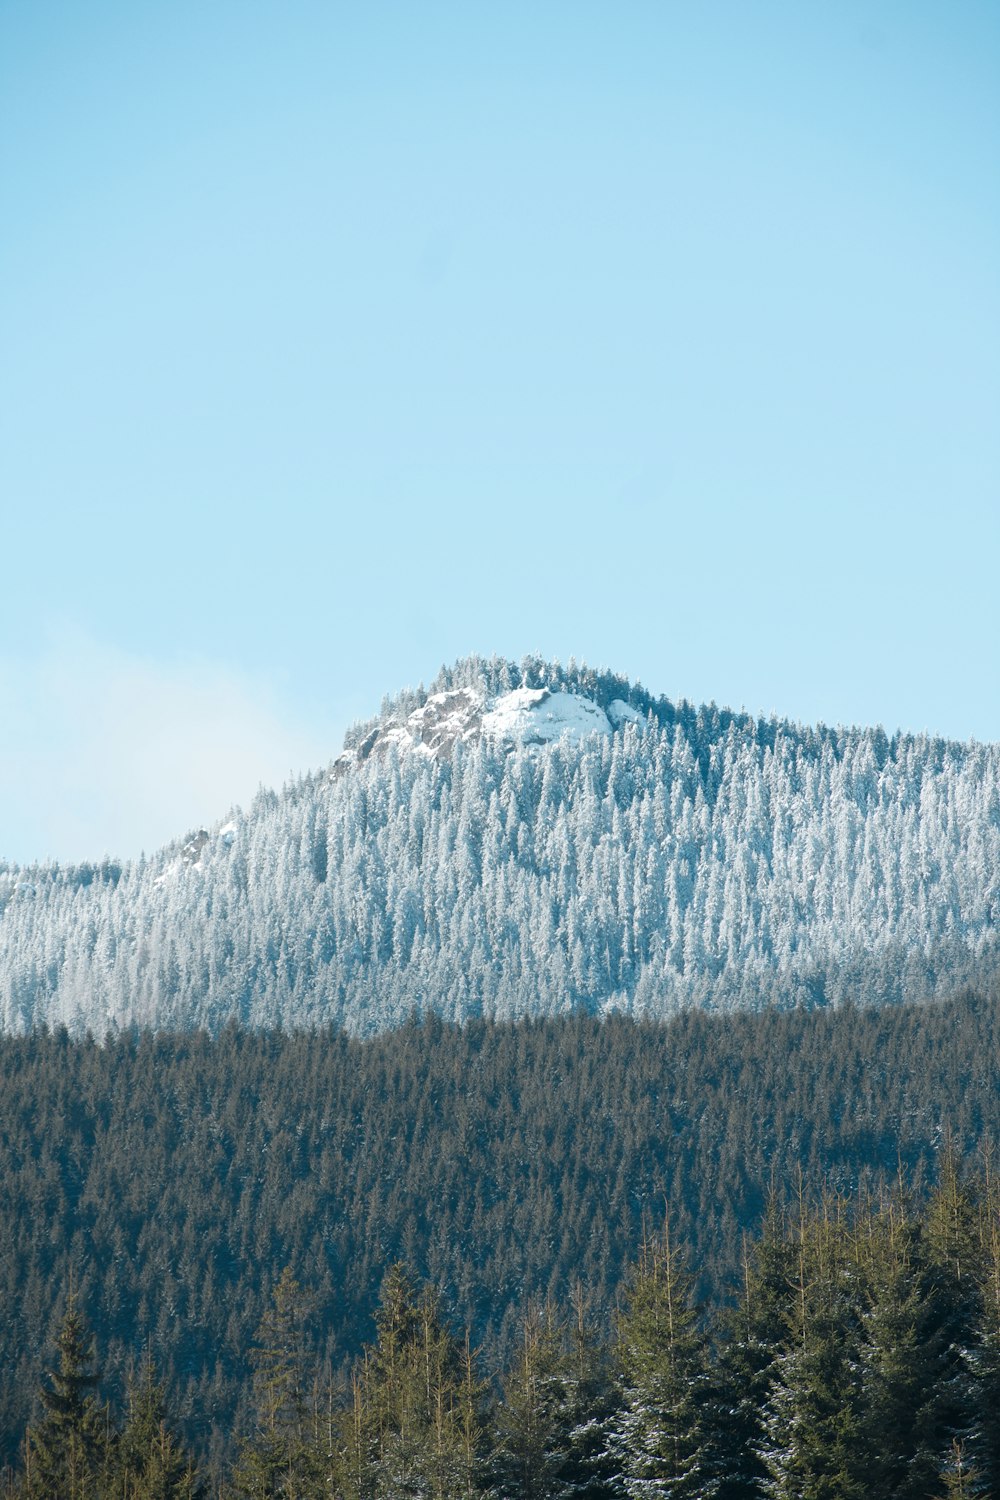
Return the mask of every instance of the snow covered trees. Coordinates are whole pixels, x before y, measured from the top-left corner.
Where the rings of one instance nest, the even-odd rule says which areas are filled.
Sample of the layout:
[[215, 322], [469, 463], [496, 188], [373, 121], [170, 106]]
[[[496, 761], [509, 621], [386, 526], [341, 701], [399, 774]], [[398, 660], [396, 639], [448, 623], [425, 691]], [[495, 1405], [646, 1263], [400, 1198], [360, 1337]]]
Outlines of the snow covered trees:
[[926, 998], [993, 971], [1000, 960], [996, 931], [1000, 902], [1000, 749], [863, 730], [812, 730], [653, 699], [613, 677], [534, 664], [471, 663], [453, 669], [448, 678], [489, 695], [511, 683], [591, 695], [603, 711], [619, 699], [635, 713], [611, 732], [535, 745], [472, 737], [437, 755], [395, 735], [408, 702], [389, 706], [370, 754], [257, 798], [249, 812], [137, 865], [0, 871], [0, 1027], [18, 1031], [46, 1021], [100, 1034], [132, 1022], [217, 1027], [232, 1018], [254, 1025], [332, 1023], [363, 1033], [398, 1024], [417, 1005], [450, 1018], [552, 1014], [607, 1005], [663, 1016], [682, 1006], [727, 1009]]

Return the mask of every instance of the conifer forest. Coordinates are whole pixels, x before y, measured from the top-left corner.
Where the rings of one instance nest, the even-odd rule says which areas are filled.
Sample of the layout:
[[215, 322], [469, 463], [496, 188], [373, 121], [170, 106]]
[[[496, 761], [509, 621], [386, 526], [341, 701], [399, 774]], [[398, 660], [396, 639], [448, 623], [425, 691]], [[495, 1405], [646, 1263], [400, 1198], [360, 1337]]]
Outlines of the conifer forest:
[[0, 1500], [1000, 1500], [1000, 2], [377, 0], [0, 0], [0, 1424]]
[[1000, 1248], [998, 1187], [988, 1165], [978, 1179], [962, 1178], [950, 1156], [929, 1199], [917, 1210], [902, 1185], [875, 1198], [832, 1195], [781, 1212], [772, 1200], [758, 1235], [744, 1244], [740, 1286], [733, 1306], [708, 1318], [698, 1314], [688, 1258], [676, 1239], [668, 1205], [659, 1231], [647, 1233], [611, 1316], [597, 1319], [579, 1282], [565, 1302], [528, 1303], [518, 1309], [516, 1337], [503, 1368], [489, 1372], [469, 1337], [448, 1324], [438, 1293], [395, 1262], [385, 1270], [371, 1341], [339, 1381], [322, 1368], [310, 1337], [311, 1297], [286, 1269], [277, 1283], [245, 1359], [250, 1372], [246, 1420], [225, 1473], [207, 1476], [178, 1436], [149, 1350], [132, 1370], [120, 1410], [103, 1402], [93, 1339], [71, 1288], [48, 1370], [39, 1389], [39, 1416], [25, 1433], [19, 1465], [7, 1478], [8, 1496], [82, 1497], [339, 1497], [343, 1500], [497, 1497], [797, 1496], [917, 1497], [995, 1495], [1000, 1487]]
[[576, 1016], [536, 1022], [447, 1025], [428, 1017], [367, 1040], [332, 1032], [127, 1033], [102, 1045], [46, 1031], [3, 1040], [1, 1264], [3, 1420], [8, 1489], [16, 1495], [599, 1496], [996, 1494], [998, 1198], [989, 1145], [1000, 1133], [994, 1045], [998, 996], [919, 1006], [713, 1017], [691, 1012], [668, 1024]]
[[41, 1500], [420, 1497], [837, 1500], [1000, 1495], [1000, 1226], [994, 1145], [1000, 1138], [997, 1043], [1000, 1008], [1000, 761], [995, 747], [864, 730], [814, 729], [655, 698], [620, 676], [542, 662], [467, 659], [352, 728], [336, 761], [138, 862], [0, 868], [0, 1462], [8, 1495]]

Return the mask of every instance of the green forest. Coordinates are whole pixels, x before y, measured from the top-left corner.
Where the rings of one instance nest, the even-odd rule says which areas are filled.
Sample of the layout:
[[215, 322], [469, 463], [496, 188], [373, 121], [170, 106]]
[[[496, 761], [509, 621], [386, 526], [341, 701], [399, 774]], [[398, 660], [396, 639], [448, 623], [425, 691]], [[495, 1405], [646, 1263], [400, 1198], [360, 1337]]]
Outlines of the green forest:
[[91, 1337], [71, 1291], [36, 1419], [26, 1433], [17, 1470], [7, 1476], [7, 1500], [205, 1500], [211, 1494], [247, 1500], [398, 1500], [418, 1496], [433, 1500], [549, 1500], [676, 1497], [926, 1500], [1000, 1493], [1000, 1191], [988, 1164], [976, 1180], [964, 1179], [949, 1156], [928, 1202], [917, 1211], [903, 1187], [874, 1200], [830, 1195], [784, 1214], [772, 1200], [760, 1234], [744, 1255], [743, 1282], [734, 1307], [704, 1316], [695, 1305], [689, 1258], [677, 1241], [670, 1213], [625, 1274], [615, 1315], [598, 1319], [578, 1286], [566, 1306], [527, 1303], [519, 1311], [517, 1337], [503, 1369], [490, 1372], [470, 1340], [449, 1327], [437, 1292], [395, 1263], [385, 1275], [372, 1338], [344, 1380], [333, 1379], [318, 1365], [309, 1338], [312, 1299], [286, 1270], [277, 1285], [246, 1359], [251, 1376], [248, 1417], [227, 1472], [201, 1473], [174, 1430], [150, 1357], [132, 1373], [123, 1414], [102, 1403]]
[[758, 1234], [770, 1201], [781, 1214], [823, 1192], [856, 1204], [901, 1179], [918, 1206], [936, 1189], [945, 1148], [970, 1165], [1000, 1132], [995, 1053], [999, 1002], [995, 993], [926, 1006], [714, 1016], [695, 1012], [661, 1024], [576, 1015], [533, 1022], [444, 1024], [429, 1017], [365, 1041], [330, 1032], [126, 1033], [100, 1043], [47, 1032], [0, 1039], [0, 1332], [2, 1461], [17, 1469], [26, 1426], [40, 1417], [39, 1391], [69, 1294], [96, 1337], [103, 1371], [102, 1398], [124, 1413], [137, 1372], [154, 1365], [179, 1439], [213, 1483], [230, 1469], [257, 1410], [251, 1349], [285, 1274], [308, 1293], [304, 1354], [324, 1390], [348, 1392], [366, 1348], [375, 1347], [387, 1269], [405, 1263], [416, 1285], [435, 1288], [436, 1319], [476, 1353], [477, 1377], [492, 1391], [524, 1341], [527, 1309], [557, 1308], [557, 1324], [580, 1287], [587, 1306], [588, 1336], [612, 1344], [634, 1266], [662, 1223], [666, 1204], [705, 1327], [740, 1296], [745, 1236]]

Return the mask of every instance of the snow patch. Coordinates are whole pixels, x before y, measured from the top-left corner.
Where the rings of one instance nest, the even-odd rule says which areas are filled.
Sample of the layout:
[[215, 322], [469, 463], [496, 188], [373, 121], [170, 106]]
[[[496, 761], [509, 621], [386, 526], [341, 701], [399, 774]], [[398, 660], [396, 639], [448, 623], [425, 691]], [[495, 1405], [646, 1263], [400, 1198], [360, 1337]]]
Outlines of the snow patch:
[[[612, 733], [612, 721], [595, 702], [577, 694], [545, 688], [520, 688], [489, 701], [475, 688], [463, 687], [431, 695], [403, 721], [376, 726], [354, 749], [344, 751], [333, 763], [328, 778], [337, 782], [352, 766], [360, 764], [391, 746], [432, 759], [448, 759], [459, 742], [476, 743], [483, 734], [508, 745], [544, 745], [565, 737], [576, 743], [595, 733], [606, 737]], [[624, 712], [619, 722], [645, 723], [643, 716], [626, 704], [619, 705]]]
[[647, 722], [645, 715], [627, 703], [617, 698], [609, 706], [607, 711], [609, 719], [615, 728], [619, 728], [626, 723], [631, 723], [639, 727], [645, 727]]
[[595, 733], [606, 736], [612, 733], [612, 726], [605, 712], [593, 701], [568, 692], [554, 692], [544, 689], [518, 689], [495, 700], [492, 710], [482, 716], [483, 734], [521, 744], [542, 744], [566, 737], [576, 741]]

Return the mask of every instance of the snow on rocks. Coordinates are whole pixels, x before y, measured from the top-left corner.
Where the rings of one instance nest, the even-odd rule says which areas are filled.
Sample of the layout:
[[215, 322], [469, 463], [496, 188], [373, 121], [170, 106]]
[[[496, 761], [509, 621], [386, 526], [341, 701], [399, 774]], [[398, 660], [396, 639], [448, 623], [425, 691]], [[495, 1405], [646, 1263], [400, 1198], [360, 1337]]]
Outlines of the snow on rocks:
[[[330, 779], [336, 781], [352, 767], [391, 746], [437, 759], [449, 759], [457, 742], [474, 743], [482, 736], [513, 746], [541, 746], [565, 738], [577, 742], [592, 734], [611, 735], [612, 719], [591, 699], [569, 692], [522, 688], [489, 700], [473, 687], [463, 687], [431, 695], [402, 722], [384, 723], [371, 730], [355, 748], [343, 752], [332, 765]], [[644, 723], [642, 716], [622, 703], [622, 718]]]
[[189, 870], [203, 870], [206, 865], [206, 855], [211, 853], [215, 844], [223, 850], [229, 850], [234, 844], [238, 829], [235, 821], [230, 821], [216, 830], [213, 836], [206, 829], [200, 828], [185, 841], [179, 854], [169, 861], [153, 883], [158, 886], [171, 882]]
[[472, 688], [461, 688], [431, 695], [422, 707], [409, 716], [406, 727], [411, 737], [416, 739], [418, 746], [434, 754], [449, 753], [456, 741], [477, 738], [483, 705], [482, 696]]
[[483, 734], [517, 744], [543, 744], [566, 736], [575, 742], [593, 733], [608, 735], [613, 731], [608, 715], [592, 700], [567, 692], [552, 692], [548, 689], [525, 689], [521, 688], [496, 699], [492, 709], [481, 718]]
[[609, 719], [615, 728], [620, 728], [627, 723], [633, 724], [640, 728], [644, 728], [647, 722], [646, 717], [641, 712], [622, 700], [616, 699], [610, 703], [607, 711]]

